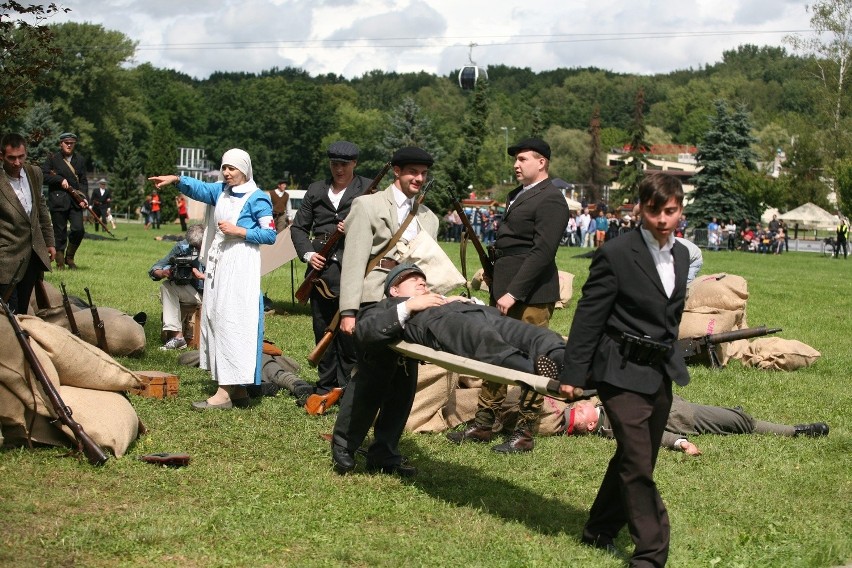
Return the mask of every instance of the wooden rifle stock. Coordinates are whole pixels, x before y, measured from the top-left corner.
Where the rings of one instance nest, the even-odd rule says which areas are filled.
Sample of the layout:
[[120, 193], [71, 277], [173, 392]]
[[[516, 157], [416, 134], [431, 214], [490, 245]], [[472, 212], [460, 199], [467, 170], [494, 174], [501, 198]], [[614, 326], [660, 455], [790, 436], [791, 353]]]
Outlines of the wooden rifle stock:
[[464, 226], [469, 239], [471, 240], [478, 255], [486, 277], [490, 280], [493, 279], [494, 265], [474, 230], [458, 199], [452, 195], [452, 204], [456, 212], [459, 216]]
[[315, 347], [307, 357], [309, 363], [312, 367], [316, 367], [324, 355], [325, 352], [333, 340], [338, 328], [340, 320], [340, 312], [338, 311], [333, 318], [325, 330], [322, 337]]
[[30, 344], [28, 335], [22, 328], [6, 303], [2, 300], [2, 307], [10, 322], [26, 359], [43, 390], [48, 398], [59, 421], [71, 430], [77, 443], [78, 450], [83, 452], [90, 464], [98, 466], [102, 465], [108, 461], [109, 457], [85, 432], [82, 426], [73, 419], [71, 409], [64, 404], [56, 388], [47, 376]]
[[98, 347], [106, 353], [109, 353], [105, 331], [104, 322], [100, 319], [97, 308], [92, 301], [92, 300], [88, 286], [85, 289], [93, 319], [93, 325], [97, 340]]
[[[339, 240], [344, 236], [343, 232], [336, 230], [328, 239], [322, 248], [316, 252], [326, 260], [326, 264], [323, 268], [318, 270], [313, 268], [309, 271], [304, 280], [295, 293], [295, 297], [301, 304], [305, 304], [308, 300], [314, 284], [321, 275], [327, 265], [329, 257], [333, 254]], [[362, 195], [368, 195], [375, 192], [379, 184], [391, 166], [391, 162], [389, 160], [383, 167]]]
[[60, 283], [63, 299], [63, 305], [69, 324], [71, 333], [79, 338], [81, 334], [77, 325], [69, 299], [64, 282]]
[[72, 188], [62, 188], [70, 194], [80, 208], [86, 209], [96, 222], [111, 236], [116, 239], [117, 238], [109, 229], [103, 221], [94, 211], [90, 205], [83, 206], [83, 202], [87, 201], [80, 196], [77, 191]]

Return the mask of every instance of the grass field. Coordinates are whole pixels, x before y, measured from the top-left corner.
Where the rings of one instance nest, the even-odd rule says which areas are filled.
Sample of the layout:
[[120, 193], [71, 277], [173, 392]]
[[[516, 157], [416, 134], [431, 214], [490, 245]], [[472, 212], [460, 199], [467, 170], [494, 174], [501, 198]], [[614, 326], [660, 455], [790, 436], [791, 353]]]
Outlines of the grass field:
[[[213, 385], [202, 370], [178, 367], [175, 353], [160, 351], [158, 285], [147, 278], [147, 268], [170, 249], [171, 243], [153, 241], [154, 232], [123, 223], [115, 232], [127, 241], [84, 241], [76, 257], [80, 270], [46, 275], [53, 284], [64, 281], [73, 295], [89, 286], [96, 304], [149, 313], [146, 356], [121, 362], [133, 370], [156, 369], [180, 374], [180, 396], [171, 400], [133, 399], [137, 412], [151, 430], [124, 456], [96, 469], [58, 449], [17, 449], [0, 451], [0, 566], [429, 566], [619, 566], [618, 561], [578, 544], [580, 531], [615, 444], [603, 439], [540, 438], [531, 455], [500, 456], [481, 446], [454, 446], [441, 435], [404, 435], [402, 449], [421, 470], [413, 481], [357, 473], [342, 478], [331, 471], [328, 447], [320, 436], [331, 431], [336, 414], [310, 418], [283, 393], [244, 411], [197, 413], [188, 404], [212, 392]], [[748, 323], [783, 327], [781, 336], [806, 342], [823, 354], [814, 366], [787, 374], [746, 369], [736, 362], [720, 371], [692, 367], [692, 384], [676, 392], [695, 402], [743, 407], [758, 418], [786, 423], [827, 421], [832, 433], [824, 439], [704, 436], [695, 439], [705, 454], [697, 458], [663, 450], [655, 476], [672, 519], [671, 567], [819, 567], [852, 563], [852, 421], [849, 376], [852, 360], [849, 337], [852, 263], [806, 252], [772, 256], [706, 252], [703, 273], [730, 272], [749, 281]], [[263, 288], [275, 302], [277, 314], [266, 318], [267, 336], [302, 364], [305, 379], [316, 379], [305, 358], [313, 345], [308, 309], [291, 305], [291, 269], [286, 265], [263, 279]], [[190, 452], [193, 464], [181, 469], [159, 468], [133, 459], [142, 453]], [[574, 258], [579, 249], [560, 249], [559, 268], [575, 274], [575, 300], [587, 275], [589, 260]], [[567, 334], [574, 304], [556, 314], [552, 328]], [[623, 533], [616, 544], [630, 551], [629, 537]], [[452, 258], [458, 256], [458, 245], [445, 245]], [[303, 265], [298, 264], [295, 277], [298, 286]]]

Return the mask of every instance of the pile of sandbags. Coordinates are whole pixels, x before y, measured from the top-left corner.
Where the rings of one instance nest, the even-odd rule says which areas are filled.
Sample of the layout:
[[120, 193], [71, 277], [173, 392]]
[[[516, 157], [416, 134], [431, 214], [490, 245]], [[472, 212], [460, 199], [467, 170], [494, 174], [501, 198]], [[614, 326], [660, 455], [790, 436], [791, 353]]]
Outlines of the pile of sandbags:
[[[138, 436], [140, 429], [139, 417], [122, 392], [143, 386], [138, 377], [99, 349], [76, 337], [63, 328], [44, 321], [37, 317], [21, 315], [17, 318], [21, 327], [30, 337], [29, 342], [47, 377], [57, 390], [65, 405], [71, 409], [73, 418], [98, 445], [120, 458]], [[30, 443], [63, 446], [73, 445], [75, 438], [71, 430], [56, 421], [56, 414], [47, 396], [38, 382], [7, 316], [0, 317], [0, 343], [5, 346], [0, 364], [0, 429], [7, 445], [26, 445]]]
[[[114, 308], [97, 306], [98, 316], [104, 324], [108, 351], [111, 356], [142, 356], [146, 343], [144, 328], [128, 314]], [[40, 308], [36, 306], [34, 293], [30, 306], [31, 312], [46, 321], [71, 331], [71, 325], [65, 310], [61, 293], [49, 283], [45, 281], [44, 286], [49, 306]], [[97, 338], [91, 309], [80, 298], [69, 295], [69, 301], [77, 327], [83, 340], [92, 345], [97, 345]]]

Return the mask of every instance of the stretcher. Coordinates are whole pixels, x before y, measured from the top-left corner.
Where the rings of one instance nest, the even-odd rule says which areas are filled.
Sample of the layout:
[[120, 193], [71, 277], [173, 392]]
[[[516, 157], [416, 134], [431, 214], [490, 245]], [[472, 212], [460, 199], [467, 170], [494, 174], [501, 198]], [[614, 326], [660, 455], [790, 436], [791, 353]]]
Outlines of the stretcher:
[[[488, 381], [509, 385], [515, 385], [527, 390], [531, 390], [546, 396], [565, 399], [565, 395], [559, 392], [560, 383], [556, 380], [534, 374], [506, 368], [465, 357], [433, 349], [425, 346], [404, 341], [399, 341], [390, 345], [392, 349], [410, 358], [430, 362], [443, 368], [463, 374], [475, 376]], [[574, 398], [579, 398], [585, 396], [583, 390], [575, 387]]]

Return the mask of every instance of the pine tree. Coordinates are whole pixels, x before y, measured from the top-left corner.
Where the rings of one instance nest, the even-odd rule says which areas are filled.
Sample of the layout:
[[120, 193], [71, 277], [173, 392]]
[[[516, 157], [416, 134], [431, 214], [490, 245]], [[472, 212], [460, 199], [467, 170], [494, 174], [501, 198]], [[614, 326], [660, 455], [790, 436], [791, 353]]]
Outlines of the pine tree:
[[638, 194], [638, 186], [644, 175], [644, 169], [651, 164], [645, 156], [650, 146], [646, 139], [647, 131], [644, 119], [644, 88], [638, 87], [635, 97], [633, 117], [628, 129], [628, 133], [630, 137], [629, 150], [624, 160], [624, 164], [619, 172], [617, 180], [620, 187], [619, 195], [620, 199], [626, 199], [634, 200]]
[[60, 128], [53, 118], [51, 106], [42, 100], [32, 106], [24, 118], [22, 126], [23, 134], [27, 141], [27, 152], [29, 161], [36, 164], [40, 163], [46, 158], [48, 154], [57, 150], [58, 137]]
[[417, 146], [429, 152], [437, 162], [443, 153], [433, 133], [430, 120], [422, 114], [421, 109], [412, 97], [405, 97], [392, 114], [381, 145], [382, 152], [389, 157], [398, 149], [408, 146]]
[[600, 106], [596, 105], [590, 120], [588, 131], [590, 135], [589, 153], [588, 160], [586, 165], [585, 178], [589, 188], [588, 194], [590, 201], [597, 201], [602, 186], [607, 180], [607, 175], [602, 163], [601, 140]]
[[142, 173], [141, 160], [135, 143], [130, 132], [126, 132], [120, 140], [112, 170], [113, 174], [110, 185], [113, 196], [113, 209], [115, 214], [122, 214], [127, 213], [128, 217], [143, 200], [143, 194], [139, 180]]
[[[178, 150], [175, 132], [168, 121], [160, 118], [155, 125], [146, 154], [145, 165], [145, 171], [153, 175], [175, 174], [178, 160]], [[172, 222], [177, 216], [177, 210], [175, 199], [178, 193], [174, 186], [168, 185], [159, 190], [161, 205], [161, 223]], [[146, 195], [151, 193], [154, 189], [152, 182], [146, 180], [144, 190]]]
[[446, 172], [451, 184], [454, 195], [459, 196], [466, 196], [468, 187], [473, 184], [477, 177], [478, 159], [482, 149], [487, 129], [487, 120], [489, 111], [488, 98], [489, 92], [487, 80], [479, 79], [476, 83], [471, 97], [468, 102], [462, 127], [462, 133], [463, 139], [457, 159], [449, 161], [444, 167], [442, 163], [436, 164]]
[[761, 211], [739, 191], [734, 181], [738, 164], [751, 172], [756, 169], [754, 153], [751, 146], [755, 139], [751, 136], [751, 126], [748, 114], [744, 108], [740, 106], [734, 113], [730, 113], [725, 100], [718, 100], [713, 103], [717, 111], [710, 119], [710, 127], [698, 149], [697, 160], [702, 169], [693, 178], [695, 186], [694, 198], [687, 208], [688, 215], [700, 224], [708, 222], [713, 216], [719, 219], [752, 220], [759, 218]]

